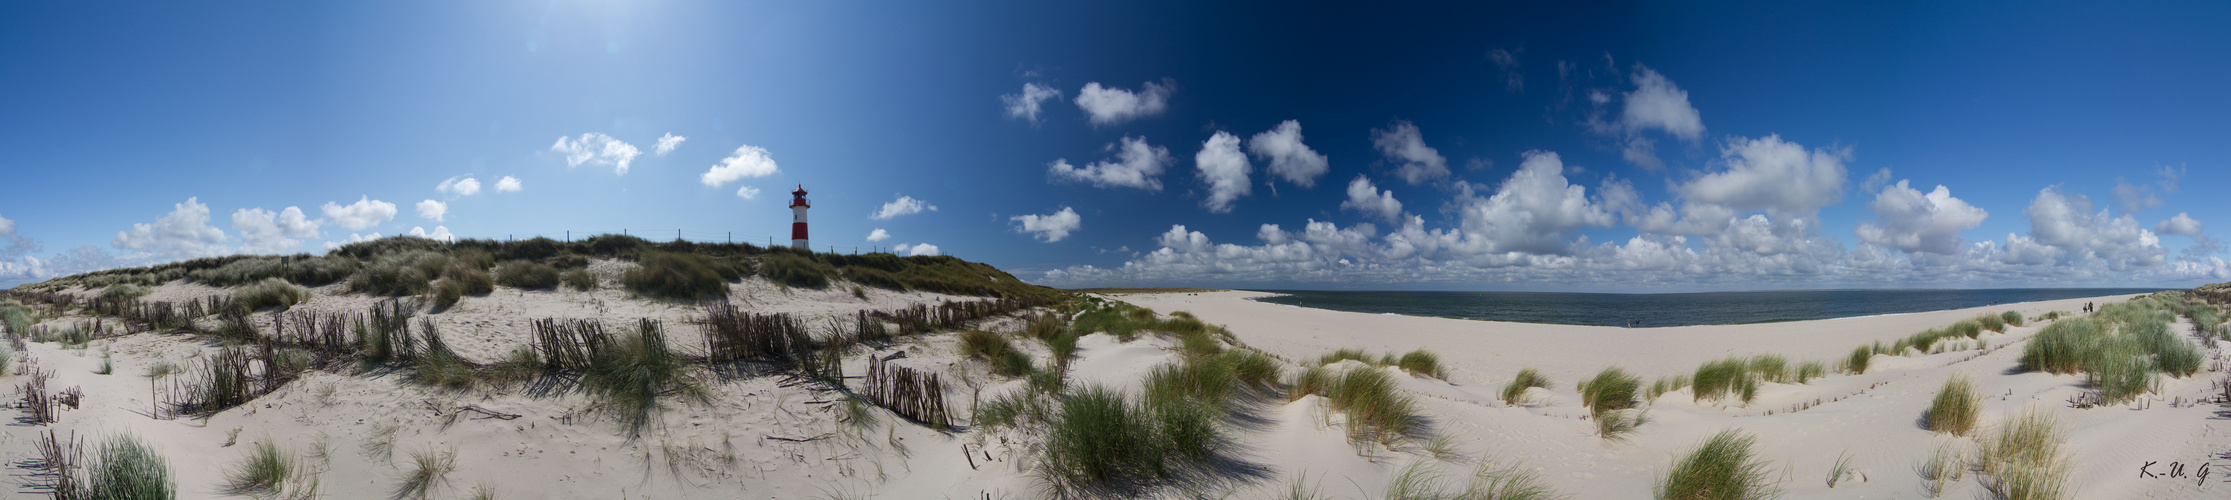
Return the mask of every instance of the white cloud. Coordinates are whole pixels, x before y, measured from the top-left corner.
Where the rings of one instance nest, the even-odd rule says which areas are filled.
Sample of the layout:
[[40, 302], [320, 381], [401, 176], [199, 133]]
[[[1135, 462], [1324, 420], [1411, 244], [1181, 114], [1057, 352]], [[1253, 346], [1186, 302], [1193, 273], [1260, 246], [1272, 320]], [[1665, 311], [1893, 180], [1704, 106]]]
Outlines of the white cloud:
[[300, 247], [301, 241], [295, 238], [319, 238], [321, 222], [309, 219], [298, 207], [288, 207], [280, 212], [275, 213], [258, 208], [237, 210], [231, 217], [232, 225], [245, 243], [242, 250], [248, 253], [281, 253]]
[[1130, 90], [1112, 87], [1104, 87], [1097, 82], [1088, 83], [1080, 91], [1074, 102], [1088, 114], [1090, 122], [1095, 126], [1116, 124], [1133, 119], [1158, 115], [1165, 111], [1168, 97], [1172, 93], [1174, 84], [1167, 78], [1162, 83], [1146, 82], [1140, 91], [1134, 92]]
[[1676, 186], [1674, 190], [1690, 201], [1724, 206], [1742, 210], [1763, 209], [1789, 215], [1810, 215], [1820, 208], [1839, 202], [1848, 176], [1843, 162], [1851, 158], [1850, 150], [1832, 151], [1821, 149], [1807, 150], [1800, 144], [1782, 141], [1777, 134], [1757, 139], [1734, 138], [1722, 148], [1722, 169]]
[[133, 250], [167, 258], [203, 257], [230, 253], [230, 249], [217, 245], [228, 239], [223, 231], [209, 224], [211, 213], [208, 206], [198, 202], [198, 197], [191, 197], [184, 202], [174, 205], [174, 211], [159, 218], [152, 224], [134, 224], [131, 230], [118, 232], [111, 244], [118, 248]]
[[1696, 141], [1701, 138], [1704, 130], [1699, 111], [1689, 103], [1687, 92], [1679, 88], [1671, 81], [1653, 69], [1637, 64], [1631, 78], [1636, 87], [1624, 95], [1625, 108], [1620, 120], [1621, 124], [1633, 131], [1657, 129], [1688, 141]]
[[1248, 140], [1248, 149], [1253, 155], [1267, 161], [1266, 170], [1272, 174], [1302, 187], [1312, 187], [1317, 178], [1329, 170], [1329, 159], [1303, 143], [1303, 138], [1298, 120], [1286, 120], [1272, 130], [1256, 134]]
[[912, 245], [902, 243], [894, 247], [894, 252], [906, 256], [931, 256], [940, 255], [940, 249], [936, 246], [928, 243], [924, 243]]
[[1348, 199], [1341, 204], [1341, 208], [1355, 210], [1367, 216], [1384, 219], [1391, 224], [1397, 223], [1403, 212], [1403, 205], [1393, 197], [1391, 190], [1381, 191], [1361, 173], [1347, 186]]
[[760, 189], [746, 185], [740, 187], [736, 194], [739, 197], [748, 200], [756, 199], [756, 196], [761, 193]]
[[520, 180], [512, 176], [505, 176], [496, 183], [495, 190], [498, 192], [518, 192], [522, 190], [523, 186]]
[[2115, 186], [2111, 192], [2116, 201], [2121, 204], [2125, 214], [2133, 213], [2161, 206], [2165, 203], [2163, 199], [2157, 195], [2151, 186], [2141, 186], [2130, 184], [2121, 177], [2117, 177]]
[[[16, 234], [17, 227], [15, 221], [0, 216], [0, 237], [4, 237], [8, 244], [0, 247], [0, 264], [4, 264], [6, 259], [12, 259], [40, 251], [40, 246], [32, 239]], [[6, 273], [0, 273], [0, 278], [4, 278]]]
[[[407, 234], [410, 236], [421, 237], [444, 242], [454, 242], [455, 238], [445, 226], [437, 226], [433, 232], [429, 233], [425, 231], [422, 227], [415, 227]], [[378, 237], [375, 233], [374, 238]]]
[[446, 213], [447, 207], [445, 203], [438, 201], [429, 199], [418, 203], [416, 207], [418, 214], [423, 218], [433, 220], [438, 222], [443, 221]]
[[481, 191], [481, 183], [473, 178], [469, 177], [452, 177], [437, 185], [437, 191], [460, 196], [471, 196]]
[[1571, 184], [1563, 175], [1564, 165], [1556, 153], [1529, 150], [1517, 171], [1499, 187], [1495, 194], [1486, 199], [1472, 198], [1463, 202], [1460, 214], [1467, 244], [1459, 247], [1474, 252], [1498, 253], [1561, 254], [1567, 251], [1566, 237], [1574, 228], [1611, 226], [1614, 216], [1600, 203], [1591, 202], [1582, 186]]
[[1009, 219], [1018, 223], [1017, 231], [1037, 233], [1034, 237], [1049, 243], [1059, 241], [1081, 227], [1081, 217], [1071, 208], [1065, 207], [1061, 210], [1052, 214], [1042, 215], [1031, 214], [1013, 217]]
[[322, 211], [326, 217], [342, 227], [352, 230], [361, 230], [375, 226], [395, 217], [397, 210], [396, 205], [384, 201], [370, 200], [366, 197], [360, 197], [360, 201], [346, 206], [341, 206], [334, 202], [328, 202], [322, 206]]
[[674, 135], [669, 132], [658, 138], [654, 147], [654, 155], [663, 156], [673, 151], [682, 143], [688, 139], [683, 136], [678, 136]]
[[937, 207], [922, 200], [915, 199], [909, 196], [900, 195], [895, 201], [884, 203], [877, 212], [871, 215], [872, 220], [886, 220], [896, 217], [918, 213], [925, 211], [936, 211]]
[[1120, 149], [1111, 143], [1110, 148], [1116, 150], [1116, 161], [1095, 162], [1082, 168], [1073, 167], [1062, 158], [1048, 164], [1048, 176], [1057, 181], [1070, 181], [1089, 182], [1096, 187], [1129, 187], [1158, 192], [1162, 186], [1158, 178], [1166, 166], [1173, 161], [1166, 147], [1150, 146], [1143, 137], [1123, 137]]
[[874, 242], [881, 241], [890, 237], [889, 233], [885, 229], [877, 228], [872, 231], [866, 238], [867, 241]]
[[1519, 69], [1519, 64], [1514, 53], [1506, 49], [1498, 48], [1490, 51], [1487, 58], [1505, 73], [1506, 86], [1510, 92], [1519, 92], [1523, 90], [1523, 76]]
[[1417, 185], [1430, 180], [1444, 179], [1450, 176], [1446, 159], [1435, 149], [1426, 145], [1418, 128], [1409, 121], [1396, 121], [1387, 129], [1374, 129], [1371, 134], [1374, 146], [1389, 160], [1397, 164], [1395, 174], [1411, 185]]
[[736, 149], [733, 155], [727, 157], [700, 176], [701, 183], [710, 187], [718, 187], [726, 183], [746, 178], [755, 178], [768, 176], [779, 172], [779, 168], [767, 150], [758, 146], [744, 145]]
[[1922, 252], [1947, 255], [1959, 252], [1964, 244], [1957, 232], [1977, 228], [1988, 216], [1988, 212], [1952, 196], [1945, 186], [1940, 185], [1926, 194], [1909, 187], [1908, 181], [1902, 180], [1893, 185], [1884, 186], [1869, 206], [1877, 214], [1881, 224], [1863, 223], [1855, 230], [1861, 241], [1910, 252]]
[[2091, 215], [2092, 203], [2082, 195], [2064, 195], [2054, 186], [2043, 189], [2024, 212], [2032, 218], [2031, 237], [2040, 243], [2064, 250], [2063, 262], [2074, 258], [2099, 259], [2112, 271], [2124, 271], [2134, 267], [2146, 267], [2165, 263], [2166, 250], [2160, 247], [2158, 237], [2140, 226], [2133, 216], [2111, 217], [2105, 209]]
[[1252, 192], [1249, 177], [1253, 169], [1245, 154], [1241, 152], [1239, 138], [1225, 131], [1218, 131], [1203, 143], [1203, 149], [1196, 155], [1197, 177], [1208, 184], [1210, 194], [1202, 204], [1212, 212], [1229, 213], [1235, 200]]
[[2202, 225], [2200, 221], [2190, 217], [2187, 213], [2181, 212], [2175, 216], [2159, 223], [2155, 226], [2154, 231], [2161, 234], [2195, 236], [2199, 235], [2202, 231]]
[[1000, 96], [1007, 114], [1011, 118], [1023, 118], [1033, 123], [1037, 123], [1042, 109], [1041, 103], [1047, 100], [1060, 97], [1063, 92], [1053, 88], [1032, 83], [1025, 83], [1020, 94], [1008, 94]]
[[605, 165], [614, 165], [615, 173], [622, 175], [626, 174], [633, 159], [641, 155], [641, 151], [634, 146], [601, 133], [584, 133], [577, 139], [561, 136], [550, 149], [564, 154], [569, 167], [574, 167], [585, 163]]
[[[1658, 131], [1694, 144], [1702, 139], [1705, 130], [1700, 113], [1688, 100], [1688, 94], [1663, 75], [1641, 64], [1636, 64], [1630, 74], [1631, 89], [1618, 95], [1624, 107], [1616, 119], [1605, 121], [1603, 113], [1615, 98], [1604, 89], [1591, 89], [1586, 93], [1594, 110], [1585, 123], [1591, 131], [1614, 138], [1625, 161], [1652, 170], [1663, 169], [1664, 163], [1655, 152], [1656, 141], [1646, 136], [1645, 132]], [[1567, 68], [1561, 64], [1561, 72]]]

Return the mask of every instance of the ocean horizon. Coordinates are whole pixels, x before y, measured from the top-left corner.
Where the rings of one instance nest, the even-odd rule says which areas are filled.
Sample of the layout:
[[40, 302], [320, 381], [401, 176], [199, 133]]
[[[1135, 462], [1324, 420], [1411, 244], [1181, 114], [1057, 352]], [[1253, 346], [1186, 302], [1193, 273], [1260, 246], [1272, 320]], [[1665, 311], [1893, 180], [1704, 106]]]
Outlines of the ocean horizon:
[[1633, 320], [1641, 328], [1683, 326], [1770, 323], [1925, 312], [2049, 300], [2158, 292], [2167, 288], [2038, 288], [2030, 289], [1873, 289], [1642, 293], [1410, 291], [1250, 290], [1280, 295], [1251, 299], [1263, 302], [1351, 312], [1515, 322], [1599, 326], [1626, 326]]

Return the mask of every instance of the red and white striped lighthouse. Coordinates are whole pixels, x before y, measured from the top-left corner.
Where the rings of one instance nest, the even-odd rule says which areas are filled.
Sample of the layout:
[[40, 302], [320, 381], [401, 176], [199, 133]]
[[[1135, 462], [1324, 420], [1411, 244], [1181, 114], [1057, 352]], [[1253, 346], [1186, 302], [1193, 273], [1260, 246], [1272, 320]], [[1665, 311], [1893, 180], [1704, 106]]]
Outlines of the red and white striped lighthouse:
[[792, 248], [800, 250], [809, 250], [807, 226], [807, 211], [810, 207], [810, 202], [806, 197], [807, 191], [800, 184], [797, 190], [793, 192], [794, 198], [789, 206], [794, 212], [793, 233], [791, 243]]

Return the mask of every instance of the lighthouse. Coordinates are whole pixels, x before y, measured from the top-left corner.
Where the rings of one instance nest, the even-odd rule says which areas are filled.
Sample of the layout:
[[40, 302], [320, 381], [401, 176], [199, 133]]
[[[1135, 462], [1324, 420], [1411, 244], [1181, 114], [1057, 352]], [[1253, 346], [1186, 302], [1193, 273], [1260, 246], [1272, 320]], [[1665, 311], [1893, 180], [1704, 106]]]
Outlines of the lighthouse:
[[808, 242], [807, 221], [807, 211], [810, 207], [810, 202], [806, 197], [807, 191], [803, 189], [802, 184], [793, 192], [794, 198], [790, 206], [794, 215], [792, 240], [791, 247], [798, 250], [805, 250], [810, 251], [810, 246]]

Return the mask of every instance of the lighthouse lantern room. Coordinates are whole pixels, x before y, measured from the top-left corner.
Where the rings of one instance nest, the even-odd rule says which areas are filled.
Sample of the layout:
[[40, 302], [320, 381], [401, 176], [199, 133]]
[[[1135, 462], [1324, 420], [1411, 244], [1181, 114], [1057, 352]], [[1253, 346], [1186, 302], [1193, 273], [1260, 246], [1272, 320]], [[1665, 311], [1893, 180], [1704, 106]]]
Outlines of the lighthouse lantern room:
[[794, 198], [789, 206], [793, 210], [794, 216], [791, 247], [800, 250], [809, 250], [807, 226], [807, 211], [810, 207], [810, 202], [806, 197], [807, 191], [803, 189], [802, 184], [793, 192]]

